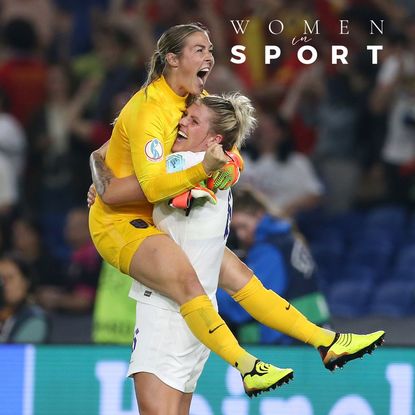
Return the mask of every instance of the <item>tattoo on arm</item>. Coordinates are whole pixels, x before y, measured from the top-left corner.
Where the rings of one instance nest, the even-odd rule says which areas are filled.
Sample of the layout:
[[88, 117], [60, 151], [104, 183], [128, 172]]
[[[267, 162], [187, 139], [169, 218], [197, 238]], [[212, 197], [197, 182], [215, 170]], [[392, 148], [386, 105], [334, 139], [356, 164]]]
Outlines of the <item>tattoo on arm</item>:
[[98, 195], [102, 197], [110, 183], [114, 175], [111, 169], [106, 165], [103, 157], [97, 152], [93, 152], [90, 157], [90, 166], [92, 178], [95, 187]]

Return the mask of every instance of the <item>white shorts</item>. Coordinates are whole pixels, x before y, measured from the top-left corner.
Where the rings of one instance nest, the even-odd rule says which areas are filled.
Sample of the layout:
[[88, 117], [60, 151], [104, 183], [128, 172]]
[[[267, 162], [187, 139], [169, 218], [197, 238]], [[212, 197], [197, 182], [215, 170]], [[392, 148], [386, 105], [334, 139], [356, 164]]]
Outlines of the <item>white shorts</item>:
[[128, 371], [128, 376], [141, 372], [151, 373], [158, 377], [161, 381], [175, 389], [187, 393], [194, 392], [198, 379], [209, 356], [210, 350], [200, 343], [191, 332], [180, 313], [153, 306], [145, 303], [137, 302], [136, 311], [136, 323], [130, 363]]

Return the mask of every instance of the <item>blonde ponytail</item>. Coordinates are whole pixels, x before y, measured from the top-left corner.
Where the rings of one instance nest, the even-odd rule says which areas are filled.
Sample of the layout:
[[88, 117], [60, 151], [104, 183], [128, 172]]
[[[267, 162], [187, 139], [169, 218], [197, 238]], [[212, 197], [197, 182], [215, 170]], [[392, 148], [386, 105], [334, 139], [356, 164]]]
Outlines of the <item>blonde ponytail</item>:
[[215, 95], [206, 96], [199, 99], [199, 102], [209, 108], [213, 114], [213, 118], [211, 121], [211, 128], [214, 132], [223, 136], [223, 148], [228, 151], [234, 146], [240, 149], [245, 140], [253, 131], [256, 125], [255, 110], [249, 98], [237, 92], [224, 95], [219, 96]]
[[229, 100], [233, 107], [235, 112], [235, 116], [238, 127], [236, 134], [236, 140], [235, 145], [239, 148], [241, 147], [245, 140], [254, 130], [257, 124], [257, 121], [255, 117], [255, 110], [249, 98], [239, 93], [234, 93], [224, 97]]

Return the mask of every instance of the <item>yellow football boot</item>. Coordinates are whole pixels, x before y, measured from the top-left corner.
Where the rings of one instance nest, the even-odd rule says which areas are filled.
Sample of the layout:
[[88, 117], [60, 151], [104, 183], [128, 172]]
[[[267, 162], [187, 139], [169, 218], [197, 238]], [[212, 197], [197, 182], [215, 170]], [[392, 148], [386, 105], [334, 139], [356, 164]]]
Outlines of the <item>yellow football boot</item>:
[[383, 344], [385, 332], [383, 331], [378, 331], [370, 334], [363, 335], [347, 333], [348, 334], [337, 333], [331, 345], [327, 347], [320, 346], [318, 349], [324, 364], [327, 369], [331, 371], [344, 366], [347, 362], [363, 356], [365, 354], [371, 354], [374, 349]]
[[293, 377], [293, 369], [282, 369], [258, 360], [256, 360], [253, 370], [247, 373], [242, 376], [245, 391], [249, 398], [270, 390], [289, 382]]

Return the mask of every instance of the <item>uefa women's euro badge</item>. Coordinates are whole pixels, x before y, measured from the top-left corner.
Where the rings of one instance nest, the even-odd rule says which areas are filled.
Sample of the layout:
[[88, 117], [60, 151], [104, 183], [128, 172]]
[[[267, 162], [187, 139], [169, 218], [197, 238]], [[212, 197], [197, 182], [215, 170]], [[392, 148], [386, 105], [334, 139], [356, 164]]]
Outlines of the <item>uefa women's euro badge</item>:
[[155, 138], [146, 143], [145, 148], [145, 153], [148, 160], [153, 162], [157, 162], [162, 160], [163, 156], [163, 146], [159, 139]]

